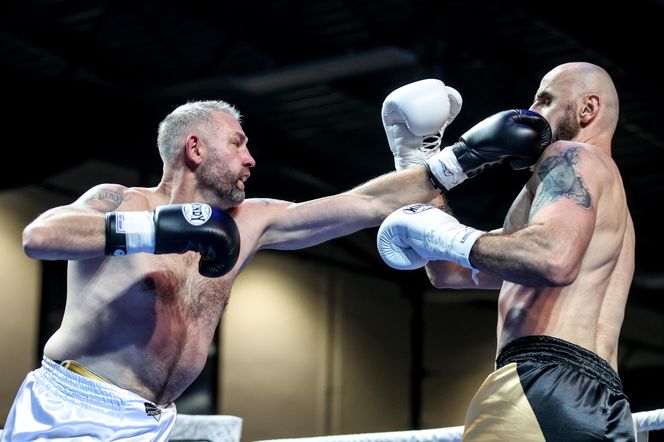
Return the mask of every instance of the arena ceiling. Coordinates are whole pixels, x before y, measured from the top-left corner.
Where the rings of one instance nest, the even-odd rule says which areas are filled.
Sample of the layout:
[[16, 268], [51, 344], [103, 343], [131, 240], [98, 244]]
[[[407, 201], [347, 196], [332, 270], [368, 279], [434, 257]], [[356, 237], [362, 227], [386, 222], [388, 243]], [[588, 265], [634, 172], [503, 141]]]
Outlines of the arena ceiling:
[[[654, 68], [662, 54], [663, 1], [636, 0], [628, 3], [500, 1], [358, 0], [189, 1], [17, 0], [0, 4], [0, 63], [3, 81], [3, 125], [6, 173], [0, 178], [2, 190], [34, 186], [73, 197], [97, 182], [117, 180], [129, 185], [154, 185], [162, 170], [155, 148], [157, 122], [175, 106], [188, 100], [221, 98], [236, 104], [244, 116], [244, 124], [257, 165], [248, 184], [248, 196], [266, 196], [298, 201], [342, 191], [393, 168], [379, 116], [382, 100], [390, 91], [406, 83], [428, 77], [439, 78], [458, 89], [464, 97], [463, 111], [444, 136], [450, 143], [473, 124], [493, 113], [507, 108], [528, 107], [542, 75], [560, 62], [589, 61], [602, 65], [613, 75], [621, 98], [621, 122], [614, 141], [614, 157], [621, 168], [637, 230], [637, 269], [632, 298], [637, 302], [664, 310], [664, 273], [659, 255], [662, 243], [655, 209], [664, 199], [664, 127], [661, 72]], [[462, 221], [484, 229], [498, 226], [526, 176], [498, 166], [449, 193], [452, 207]], [[374, 231], [337, 243], [364, 259], [364, 265], [391, 276], [372, 249]]]

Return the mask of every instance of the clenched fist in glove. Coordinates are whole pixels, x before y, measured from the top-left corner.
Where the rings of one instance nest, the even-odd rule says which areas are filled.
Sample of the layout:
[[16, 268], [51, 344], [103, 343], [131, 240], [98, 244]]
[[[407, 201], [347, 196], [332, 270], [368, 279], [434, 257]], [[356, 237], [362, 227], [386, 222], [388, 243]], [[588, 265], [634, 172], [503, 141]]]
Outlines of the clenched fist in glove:
[[116, 256], [141, 252], [159, 254], [173, 253], [198, 252], [201, 256], [199, 263], [199, 274], [208, 277], [217, 277], [225, 275], [236, 264], [240, 249], [240, 236], [236, 223], [230, 215], [222, 210], [203, 203], [160, 205], [154, 212], [144, 211], [124, 211], [110, 212], [106, 214], [106, 245], [105, 254]]
[[436, 79], [425, 79], [408, 84], [393, 91], [384, 100], [381, 113], [383, 124], [391, 150], [394, 156], [396, 170], [401, 170], [415, 164], [421, 164], [440, 151], [441, 138], [446, 127], [451, 123], [461, 110], [462, 104], [462, 98], [459, 92]]
[[514, 170], [525, 169], [535, 164], [544, 149], [551, 143], [552, 137], [550, 126], [544, 117], [530, 110], [516, 109], [497, 113], [480, 122], [462, 135], [457, 143], [447, 147], [427, 160], [425, 164], [429, 170], [434, 186], [450, 189], [468, 178], [476, 175], [489, 166], [507, 161]]
[[377, 246], [382, 259], [391, 267], [401, 270], [411, 270], [423, 267], [429, 260], [442, 260], [453, 261], [467, 268], [474, 269], [469, 261], [469, 255], [472, 247], [476, 240], [486, 232], [469, 227], [460, 223], [451, 215], [435, 207], [424, 204], [412, 204], [396, 210], [385, 219], [379, 229], [377, 237]]

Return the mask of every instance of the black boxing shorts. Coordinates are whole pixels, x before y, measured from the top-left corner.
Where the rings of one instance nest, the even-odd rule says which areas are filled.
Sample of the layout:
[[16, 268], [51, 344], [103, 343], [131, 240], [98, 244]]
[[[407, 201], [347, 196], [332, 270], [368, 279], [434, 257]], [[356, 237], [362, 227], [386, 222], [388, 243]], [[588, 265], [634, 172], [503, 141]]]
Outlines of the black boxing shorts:
[[497, 369], [485, 381], [472, 400], [467, 413], [462, 442], [497, 441], [587, 442], [591, 441], [634, 442], [635, 438], [629, 401], [623, 390], [619, 376], [609, 363], [592, 352], [569, 342], [548, 336], [530, 336], [516, 339], [505, 346], [500, 353], [496, 362]]

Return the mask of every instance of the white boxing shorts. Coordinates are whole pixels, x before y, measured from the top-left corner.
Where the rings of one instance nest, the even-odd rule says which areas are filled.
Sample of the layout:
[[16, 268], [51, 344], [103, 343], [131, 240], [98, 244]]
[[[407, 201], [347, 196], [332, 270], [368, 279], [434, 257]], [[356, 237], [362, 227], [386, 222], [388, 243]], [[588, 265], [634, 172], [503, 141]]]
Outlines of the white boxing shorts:
[[129, 391], [120, 388], [110, 383], [87, 378], [64, 367], [44, 356], [41, 368], [28, 373], [18, 392], [8, 416], [0, 441], [22, 442], [27, 441], [142, 441], [168, 441], [176, 418], [176, 408], [174, 403], [164, 406], [157, 405]]

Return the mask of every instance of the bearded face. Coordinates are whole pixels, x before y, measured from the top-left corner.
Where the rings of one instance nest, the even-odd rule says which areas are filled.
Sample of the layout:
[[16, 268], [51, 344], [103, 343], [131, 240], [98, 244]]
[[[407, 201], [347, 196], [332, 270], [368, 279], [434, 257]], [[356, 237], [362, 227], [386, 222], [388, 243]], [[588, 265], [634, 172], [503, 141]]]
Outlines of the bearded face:
[[576, 113], [573, 104], [568, 104], [565, 108], [564, 112], [553, 131], [553, 142], [561, 140], [573, 140], [578, 134], [581, 128], [579, 123], [576, 117]]
[[245, 197], [245, 193], [244, 189], [239, 188], [238, 184], [244, 171], [235, 171], [231, 170], [226, 162], [218, 156], [219, 155], [212, 150], [214, 158], [212, 158], [201, 165], [201, 169], [198, 174], [199, 188], [204, 190], [204, 192], [209, 192], [225, 206], [233, 207], [238, 205], [244, 201]]

